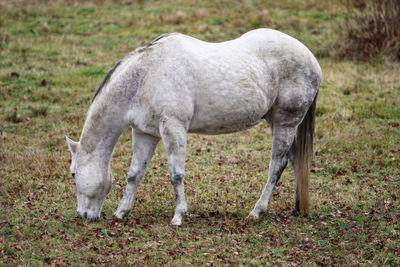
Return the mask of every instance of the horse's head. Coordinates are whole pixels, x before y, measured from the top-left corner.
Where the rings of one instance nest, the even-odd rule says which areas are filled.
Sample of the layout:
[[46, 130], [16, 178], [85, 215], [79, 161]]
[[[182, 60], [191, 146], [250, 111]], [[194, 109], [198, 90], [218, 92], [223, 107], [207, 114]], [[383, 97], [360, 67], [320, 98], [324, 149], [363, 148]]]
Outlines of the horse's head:
[[72, 175], [75, 181], [77, 192], [78, 207], [77, 212], [80, 217], [92, 219], [98, 218], [100, 215], [104, 201], [111, 187], [112, 177], [109, 164], [103, 164], [102, 160], [92, 154], [95, 153], [88, 153], [82, 149], [80, 142], [75, 142], [66, 137], [69, 149], [72, 155], [72, 159], [70, 169]]

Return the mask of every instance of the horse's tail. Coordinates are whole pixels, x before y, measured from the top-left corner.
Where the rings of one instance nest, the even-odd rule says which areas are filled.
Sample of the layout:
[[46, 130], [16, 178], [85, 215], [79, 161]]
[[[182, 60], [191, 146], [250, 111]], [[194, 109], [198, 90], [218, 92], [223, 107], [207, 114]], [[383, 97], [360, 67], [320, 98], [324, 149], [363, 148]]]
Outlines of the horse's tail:
[[292, 146], [291, 151], [297, 187], [296, 190], [296, 201], [295, 212], [299, 212], [307, 216], [310, 212], [309, 181], [310, 172], [312, 156], [313, 152], [313, 138], [314, 130], [315, 112], [317, 95], [316, 95], [303, 120], [298, 127], [296, 137]]

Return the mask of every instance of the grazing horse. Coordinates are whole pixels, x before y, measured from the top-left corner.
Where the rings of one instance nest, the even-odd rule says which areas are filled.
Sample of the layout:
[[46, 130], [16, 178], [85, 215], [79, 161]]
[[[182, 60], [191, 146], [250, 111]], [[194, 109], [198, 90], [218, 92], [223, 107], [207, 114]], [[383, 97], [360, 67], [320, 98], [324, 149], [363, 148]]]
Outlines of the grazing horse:
[[118, 138], [127, 127], [132, 126], [133, 144], [133, 154], [124, 195], [114, 215], [120, 220], [132, 209], [138, 185], [143, 177], [160, 138], [166, 148], [170, 178], [176, 197], [175, 213], [171, 225], [181, 225], [183, 216], [187, 210], [184, 189], [185, 157], [188, 133], [211, 134], [231, 133], [248, 129], [264, 119], [269, 123], [273, 137], [272, 150], [267, 183], [249, 218], [258, 218], [261, 213], [265, 213], [273, 190], [288, 162], [293, 166], [296, 180], [296, 198], [295, 211], [304, 214], [309, 214], [309, 176], [312, 148], [316, 99], [322, 77], [321, 68], [312, 53], [296, 39], [277, 31], [269, 29], [257, 29], [249, 32], [234, 40], [218, 43], [209, 43], [178, 33], [164, 34], [145, 46], [137, 49], [118, 62], [106, 75], [96, 93], [87, 113], [79, 143], [66, 138], [72, 155], [71, 172], [76, 184], [79, 216], [92, 219], [99, 217], [106, 196], [110, 190], [112, 181], [110, 162]]

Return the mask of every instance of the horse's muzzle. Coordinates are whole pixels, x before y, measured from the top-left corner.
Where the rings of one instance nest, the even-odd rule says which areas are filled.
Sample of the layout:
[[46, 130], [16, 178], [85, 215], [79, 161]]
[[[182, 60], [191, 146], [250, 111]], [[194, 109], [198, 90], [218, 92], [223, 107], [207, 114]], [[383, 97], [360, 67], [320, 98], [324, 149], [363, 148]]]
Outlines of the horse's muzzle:
[[99, 218], [99, 215], [98, 215], [94, 213], [89, 211], [89, 212], [86, 211], [82, 212], [78, 210], [77, 213], [77, 214], [79, 217], [91, 220], [95, 220]]

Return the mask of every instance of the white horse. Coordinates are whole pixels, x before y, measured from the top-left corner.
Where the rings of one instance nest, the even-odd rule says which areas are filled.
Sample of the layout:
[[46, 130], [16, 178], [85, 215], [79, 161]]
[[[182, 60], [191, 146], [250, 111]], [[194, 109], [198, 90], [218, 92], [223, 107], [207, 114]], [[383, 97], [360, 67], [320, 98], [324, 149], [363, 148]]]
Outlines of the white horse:
[[297, 40], [278, 31], [267, 29], [257, 29], [249, 32], [234, 40], [218, 43], [207, 43], [182, 34], [175, 33], [162, 35], [145, 46], [137, 49], [116, 64], [106, 75], [97, 91], [89, 108], [79, 142], [75, 142], [66, 137], [72, 155], [71, 172], [76, 184], [79, 216], [92, 219], [99, 217], [105, 198], [111, 187], [112, 179], [110, 162], [116, 142], [124, 130], [131, 125], [133, 138], [133, 154], [124, 195], [114, 215], [121, 220], [132, 208], [137, 188], [151, 159], [157, 144], [161, 138], [167, 153], [170, 178], [175, 191], [176, 203], [172, 225], [181, 225], [183, 216], [187, 210], [184, 189], [185, 156], [188, 132], [204, 134], [221, 134], [244, 130], [257, 124], [264, 119], [270, 124], [273, 136], [272, 150], [267, 183], [260, 198], [248, 217], [257, 218], [266, 211], [273, 189], [288, 161], [293, 165], [296, 179], [296, 201], [295, 210], [305, 214], [309, 214], [309, 197], [308, 193], [309, 171], [312, 153], [312, 140], [314, 124], [315, 102], [322, 76], [320, 66], [311, 52]]

